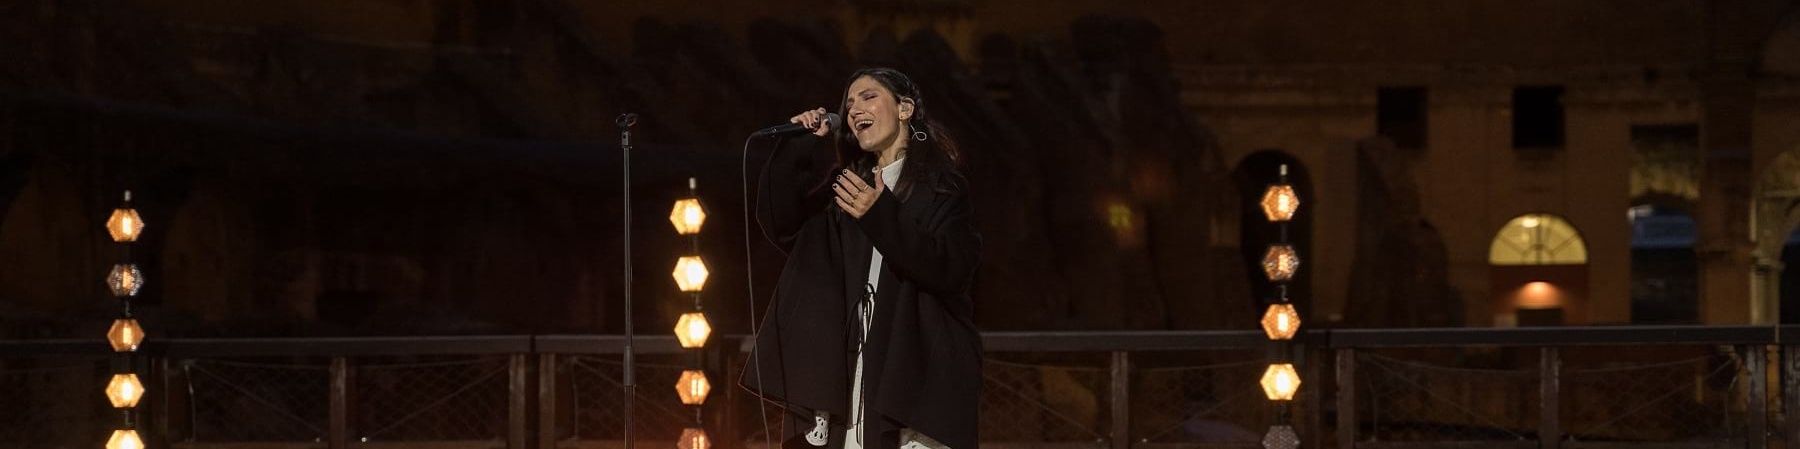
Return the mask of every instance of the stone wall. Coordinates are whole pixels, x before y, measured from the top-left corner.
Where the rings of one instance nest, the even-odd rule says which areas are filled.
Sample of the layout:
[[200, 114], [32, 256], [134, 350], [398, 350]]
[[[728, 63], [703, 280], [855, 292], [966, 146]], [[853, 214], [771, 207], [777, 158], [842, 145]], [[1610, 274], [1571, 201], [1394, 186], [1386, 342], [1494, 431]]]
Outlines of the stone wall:
[[[1498, 227], [1519, 213], [1556, 213], [1577, 226], [1590, 247], [1589, 280], [1576, 323], [1629, 323], [1629, 287], [1630, 125], [1683, 123], [1747, 132], [1706, 140], [1699, 212], [1704, 232], [1709, 323], [1752, 322], [1770, 302], [1747, 297], [1751, 260], [1750, 187], [1718, 180], [1750, 179], [1800, 142], [1787, 124], [1795, 115], [1793, 2], [1762, 0], [1721, 7], [1697, 0], [1475, 1], [1452, 7], [1431, 3], [1076, 1], [1049, 6], [1011, 0], [772, 2], [375, 1], [333, 7], [310, 2], [24, 0], [0, 8], [0, 90], [0, 314], [62, 336], [113, 313], [97, 282], [114, 251], [98, 232], [99, 218], [126, 187], [136, 190], [152, 228], [136, 255], [152, 271], [147, 301], [166, 327], [194, 333], [552, 332], [616, 328], [620, 274], [615, 115], [642, 113], [635, 159], [634, 287], [643, 328], [663, 329], [684, 307], [665, 273], [682, 245], [660, 219], [688, 176], [697, 177], [713, 218], [702, 244], [715, 269], [707, 309], [747, 318], [746, 280], [765, 298], [784, 256], [755, 237], [745, 253], [740, 193], [741, 137], [808, 107], [836, 104], [844, 74], [863, 64], [895, 65], [919, 78], [931, 113], [948, 123], [965, 148], [987, 259], [977, 285], [979, 321], [988, 329], [1249, 328], [1257, 311], [1243, 254], [1262, 244], [1241, 213], [1252, 191], [1231, 177], [1253, 153], [1273, 152], [1303, 164], [1310, 186], [1303, 302], [1316, 321], [1362, 326], [1486, 325], [1496, 320], [1486, 251]], [[1557, 152], [1521, 152], [1512, 148], [1510, 90], [1517, 85], [1565, 85], [1566, 145]], [[1367, 163], [1376, 129], [1376, 88], [1423, 86], [1430, 95], [1425, 147]], [[1433, 307], [1462, 311], [1413, 320], [1355, 311]], [[1416, 198], [1417, 207], [1369, 207], [1378, 198]], [[1381, 295], [1359, 285], [1413, 281]], [[748, 168], [755, 171], [767, 149], [752, 144]], [[726, 331], [747, 331], [748, 319], [725, 319]]]

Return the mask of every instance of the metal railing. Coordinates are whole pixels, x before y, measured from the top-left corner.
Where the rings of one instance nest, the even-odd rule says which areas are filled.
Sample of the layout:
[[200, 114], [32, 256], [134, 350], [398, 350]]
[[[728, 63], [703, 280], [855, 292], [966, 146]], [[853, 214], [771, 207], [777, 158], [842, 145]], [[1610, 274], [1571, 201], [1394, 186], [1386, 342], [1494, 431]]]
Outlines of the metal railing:
[[[1286, 408], [1305, 446], [1377, 449], [1431, 445], [1469, 448], [1728, 447], [1762, 448], [1800, 439], [1800, 416], [1784, 413], [1785, 404], [1800, 404], [1800, 345], [1779, 338], [1788, 327], [1682, 327], [1319, 330], [1301, 335], [1294, 358], [1302, 373], [1301, 395]], [[622, 436], [621, 337], [548, 335], [538, 336], [284, 339], [197, 339], [152, 341], [133, 359], [150, 390], [136, 425], [153, 447], [452, 447], [566, 448], [613, 445]], [[1280, 410], [1264, 398], [1256, 383], [1273, 348], [1258, 331], [1209, 332], [1055, 332], [986, 334], [980, 426], [983, 445], [1019, 447], [1255, 447]], [[97, 447], [121, 420], [101, 393], [107, 376], [121, 364], [101, 341], [0, 341], [0, 445], [11, 447]], [[668, 442], [699, 418], [722, 448], [764, 446], [766, 423], [779, 430], [780, 415], [734, 387], [748, 348], [741, 336], [724, 336], [702, 353], [683, 352], [671, 337], [638, 337], [637, 436], [648, 446]], [[699, 416], [676, 400], [674, 379], [689, 366], [703, 367], [716, 386]]]

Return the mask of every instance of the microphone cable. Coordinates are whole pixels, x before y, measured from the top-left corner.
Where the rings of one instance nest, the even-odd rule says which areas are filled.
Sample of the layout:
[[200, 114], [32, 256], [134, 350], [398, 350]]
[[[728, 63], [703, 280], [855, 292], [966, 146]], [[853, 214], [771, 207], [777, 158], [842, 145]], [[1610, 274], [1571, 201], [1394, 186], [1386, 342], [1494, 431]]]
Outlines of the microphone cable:
[[756, 296], [754, 286], [754, 254], [750, 228], [751, 216], [748, 191], [751, 187], [748, 178], [748, 155], [750, 143], [757, 137], [753, 134], [745, 139], [741, 155], [740, 167], [743, 220], [745, 251], [746, 283], [748, 290], [748, 301], [747, 313], [750, 323], [750, 331], [751, 353], [748, 361], [755, 371], [756, 384], [759, 390], [755, 394], [759, 407], [759, 417], [764, 431], [765, 449], [774, 449], [772, 443], [776, 437], [771, 430], [766, 410], [767, 400], [761, 390], [766, 388], [762, 374], [760, 356], [760, 327], [756, 319]]

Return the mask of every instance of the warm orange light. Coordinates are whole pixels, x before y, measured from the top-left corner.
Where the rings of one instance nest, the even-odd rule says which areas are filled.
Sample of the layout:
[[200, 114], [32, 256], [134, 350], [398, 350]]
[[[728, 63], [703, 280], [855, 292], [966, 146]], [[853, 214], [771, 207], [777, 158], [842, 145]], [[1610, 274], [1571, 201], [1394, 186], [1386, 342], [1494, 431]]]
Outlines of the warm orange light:
[[708, 269], [699, 256], [684, 256], [679, 259], [673, 272], [673, 276], [682, 292], [698, 292], [702, 290], [709, 275]]
[[134, 242], [141, 233], [145, 225], [138, 213], [135, 209], [127, 207], [115, 209], [105, 225], [112, 239], [116, 242]]
[[698, 200], [693, 198], [689, 198], [676, 201], [669, 218], [678, 233], [682, 235], [691, 235], [699, 232], [706, 218], [706, 214]]
[[1291, 303], [1270, 304], [1261, 321], [1262, 326], [1269, 338], [1273, 340], [1287, 340], [1292, 339], [1299, 329], [1301, 324], [1300, 316]]
[[1263, 259], [1263, 268], [1268, 279], [1274, 282], [1284, 282], [1293, 278], [1300, 264], [1300, 259], [1294, 247], [1288, 244], [1276, 244], [1269, 247]]
[[110, 344], [116, 352], [133, 352], [138, 348], [146, 336], [144, 332], [135, 319], [127, 318], [121, 318], [115, 320], [107, 335]]
[[145, 392], [144, 388], [135, 374], [115, 374], [112, 378], [105, 391], [110, 402], [116, 408], [130, 408], [135, 407]]
[[115, 430], [106, 444], [106, 449], [144, 449], [144, 445], [142, 441], [135, 430], [126, 429]]
[[1300, 203], [1300, 199], [1290, 184], [1277, 184], [1268, 187], [1260, 202], [1261, 207], [1267, 219], [1272, 222], [1283, 222], [1291, 220], [1296, 213]]
[[684, 370], [677, 383], [676, 387], [682, 403], [686, 405], [699, 405], [704, 403], [710, 391], [710, 385], [703, 371], [697, 370]]
[[674, 330], [679, 342], [683, 348], [698, 348], [703, 347], [712, 330], [704, 314], [700, 312], [692, 312], [684, 314], [679, 318]]
[[141, 289], [144, 282], [142, 273], [135, 264], [116, 264], [108, 275], [107, 282], [110, 291], [117, 297], [135, 296]]
[[1526, 284], [1520, 289], [1516, 297], [1517, 307], [1524, 309], [1539, 309], [1556, 308], [1561, 306], [1561, 291], [1553, 284], [1542, 281], [1534, 281]]
[[678, 442], [677, 449], [710, 449], [710, 440], [704, 430], [699, 428], [685, 428]]
[[1301, 380], [1292, 364], [1286, 363], [1271, 364], [1261, 379], [1261, 385], [1267, 397], [1271, 400], [1283, 401], [1292, 400], [1300, 385]]

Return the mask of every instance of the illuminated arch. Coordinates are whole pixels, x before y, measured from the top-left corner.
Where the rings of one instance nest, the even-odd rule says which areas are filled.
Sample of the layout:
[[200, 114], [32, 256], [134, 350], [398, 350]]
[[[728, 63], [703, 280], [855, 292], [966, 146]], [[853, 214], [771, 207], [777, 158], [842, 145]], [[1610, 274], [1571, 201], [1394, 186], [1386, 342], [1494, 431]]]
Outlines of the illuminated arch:
[[1495, 235], [1490, 246], [1489, 262], [1493, 265], [1570, 265], [1587, 263], [1587, 254], [1585, 244], [1577, 230], [1563, 218], [1550, 214], [1526, 214], [1514, 218], [1506, 223]]

